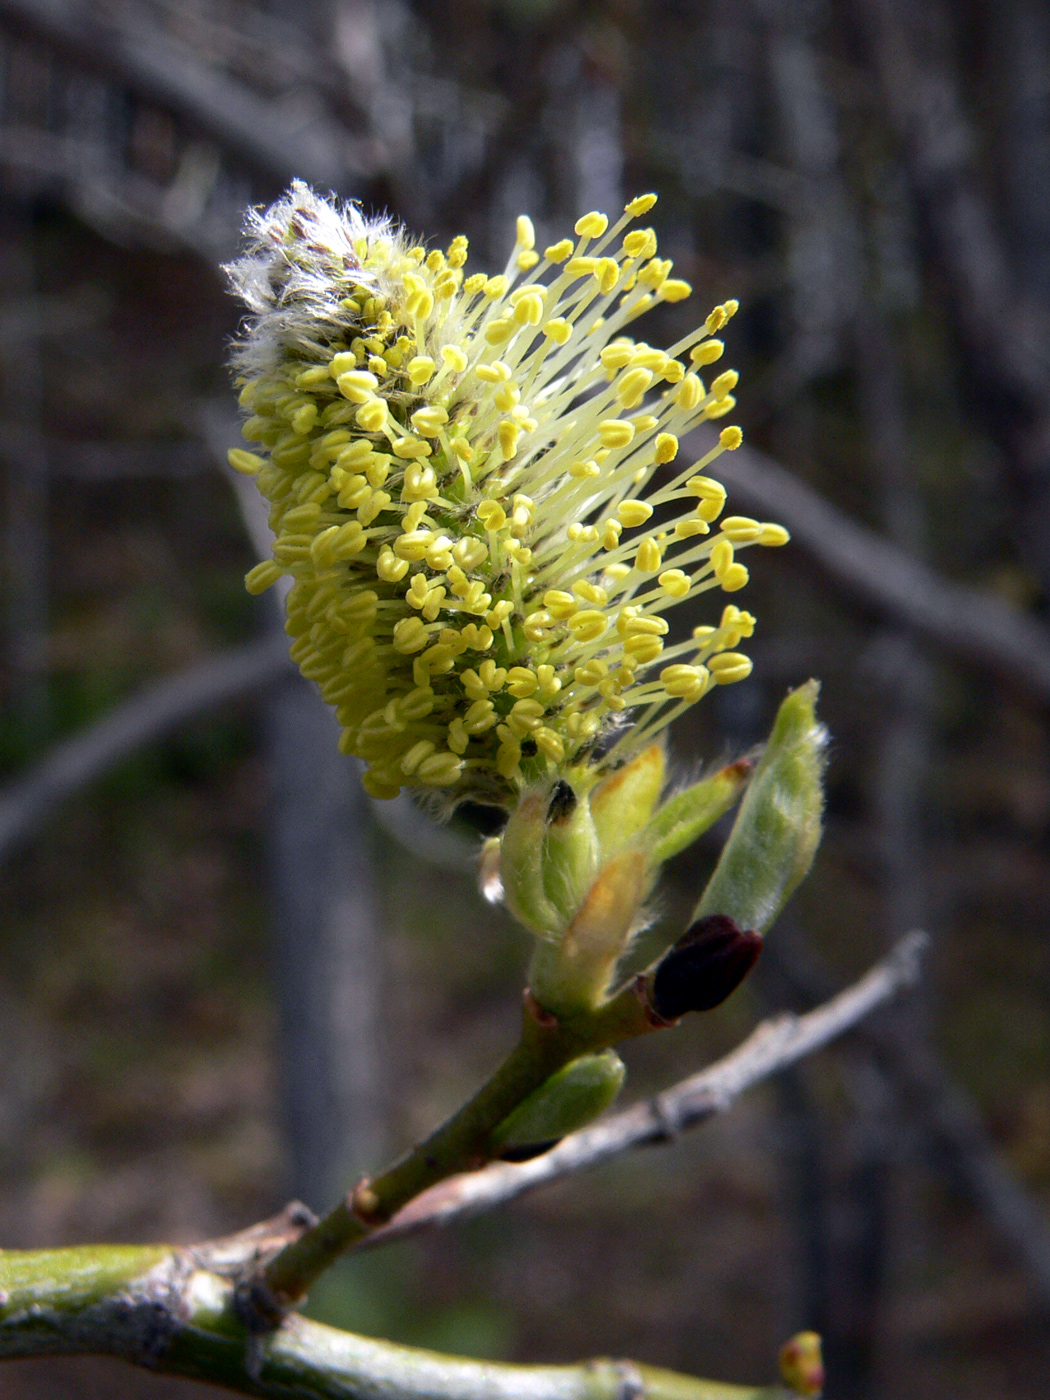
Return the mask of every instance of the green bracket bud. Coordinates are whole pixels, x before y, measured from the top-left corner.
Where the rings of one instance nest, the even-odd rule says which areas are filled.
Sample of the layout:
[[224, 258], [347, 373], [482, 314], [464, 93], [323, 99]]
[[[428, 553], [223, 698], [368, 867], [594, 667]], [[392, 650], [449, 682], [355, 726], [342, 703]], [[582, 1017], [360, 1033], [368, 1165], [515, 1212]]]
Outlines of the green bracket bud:
[[508, 821], [501, 840], [499, 867], [506, 905], [515, 918], [540, 937], [552, 938], [564, 933], [583, 904], [599, 869], [599, 842], [588, 804], [565, 780], [559, 780], [552, 786], [534, 789], [524, 794]]
[[564, 1066], [524, 1100], [498, 1127], [493, 1135], [495, 1144], [503, 1150], [503, 1155], [522, 1159], [529, 1149], [549, 1145], [590, 1122], [611, 1105], [620, 1092], [626, 1073], [625, 1066], [614, 1050], [584, 1055]]
[[562, 938], [538, 942], [529, 973], [531, 994], [542, 1008], [560, 1017], [593, 1011], [603, 1002], [613, 970], [626, 949], [650, 884], [647, 861], [642, 851], [627, 850], [608, 861], [592, 885], [583, 904]]
[[517, 920], [536, 935], [549, 937], [560, 932], [557, 912], [547, 896], [544, 885], [543, 852], [548, 795], [534, 790], [523, 794], [507, 823], [501, 839], [499, 867], [505, 905]]
[[754, 766], [750, 760], [742, 759], [723, 768], [711, 776], [674, 795], [660, 807], [645, 829], [643, 840], [653, 866], [661, 864], [688, 847], [734, 805], [747, 783]]
[[581, 907], [599, 869], [599, 840], [588, 801], [580, 798], [568, 782], [559, 779], [555, 784], [550, 796], [546, 813], [543, 852], [543, 880], [546, 897], [556, 913], [561, 929], [568, 925]]
[[788, 695], [778, 712], [768, 745], [753, 776], [731, 832], [715, 870], [694, 912], [693, 921], [715, 914], [725, 914], [742, 929], [766, 932], [810, 867], [820, 840], [823, 802], [822, 779], [828, 733], [814, 716], [819, 684], [811, 680]]
[[662, 744], [652, 744], [631, 761], [602, 781], [590, 795], [590, 806], [603, 856], [607, 858], [623, 849], [649, 822], [665, 780], [665, 756]]

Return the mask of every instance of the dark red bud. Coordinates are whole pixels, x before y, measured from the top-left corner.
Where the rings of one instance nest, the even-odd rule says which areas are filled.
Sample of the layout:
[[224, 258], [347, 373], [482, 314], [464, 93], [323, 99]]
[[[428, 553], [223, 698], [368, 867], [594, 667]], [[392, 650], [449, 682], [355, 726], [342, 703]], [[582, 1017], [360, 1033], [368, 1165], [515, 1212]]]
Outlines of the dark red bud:
[[698, 920], [676, 943], [657, 966], [652, 978], [649, 996], [653, 1009], [664, 1021], [675, 1021], [689, 1011], [711, 1010], [724, 1002], [749, 973], [761, 952], [763, 941], [761, 934], [754, 931], [741, 931], [732, 919], [717, 913]]

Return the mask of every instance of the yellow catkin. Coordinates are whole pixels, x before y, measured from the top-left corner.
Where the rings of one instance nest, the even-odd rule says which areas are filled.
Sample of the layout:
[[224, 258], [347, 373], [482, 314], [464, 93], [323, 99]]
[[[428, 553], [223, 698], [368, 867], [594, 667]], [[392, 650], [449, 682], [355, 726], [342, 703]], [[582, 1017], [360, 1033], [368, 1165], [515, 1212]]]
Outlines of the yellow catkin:
[[[732, 594], [748, 581], [736, 550], [787, 543], [782, 526], [729, 514], [711, 545], [703, 539], [726, 506], [726, 490], [700, 467], [674, 475], [680, 439], [694, 427], [732, 412], [737, 372], [723, 371], [706, 391], [697, 371], [721, 358], [725, 345], [715, 338], [738, 308], [731, 300], [715, 308], [680, 359], [623, 333], [623, 327], [656, 302], [684, 300], [693, 291], [658, 254], [651, 228], [612, 229], [600, 210], [583, 214], [570, 237], [537, 251], [533, 222], [522, 214], [506, 272], [465, 276], [467, 240], [457, 236], [444, 252], [410, 244], [389, 224], [327, 203], [299, 184], [272, 209], [250, 216], [249, 245], [230, 277], [252, 300], [252, 323], [235, 354], [247, 447], [230, 451], [231, 468], [254, 478], [270, 505], [274, 555], [248, 572], [245, 587], [256, 594], [287, 578], [290, 653], [338, 712], [341, 752], [363, 758], [367, 791], [387, 799], [406, 786], [511, 805], [522, 786], [579, 762], [613, 765], [654, 734], [671, 710], [750, 673], [750, 661], [736, 649], [753, 632], [754, 618], [728, 603], [718, 626], [698, 626], [689, 642], [670, 643], [666, 609], [711, 585]], [[635, 704], [642, 718], [615, 742], [593, 749], [595, 738]], [[740, 429], [729, 426], [703, 464], [741, 445]], [[656, 195], [642, 195], [625, 206], [628, 220], [646, 215]], [[574, 398], [570, 378], [581, 361], [596, 367]]]

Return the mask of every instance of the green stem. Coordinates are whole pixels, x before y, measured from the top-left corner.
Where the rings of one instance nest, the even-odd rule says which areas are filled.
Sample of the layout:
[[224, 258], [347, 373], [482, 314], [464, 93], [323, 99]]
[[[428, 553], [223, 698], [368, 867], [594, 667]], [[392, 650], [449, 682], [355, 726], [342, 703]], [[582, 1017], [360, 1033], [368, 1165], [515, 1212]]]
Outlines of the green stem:
[[262, 1321], [274, 1318], [304, 1297], [317, 1277], [373, 1229], [389, 1221], [396, 1212], [427, 1188], [456, 1173], [480, 1168], [492, 1159], [494, 1130], [529, 1095], [565, 1064], [585, 1053], [605, 1049], [623, 1039], [655, 1029], [630, 988], [594, 1013], [563, 1021], [539, 1019], [526, 1009], [519, 1043], [483, 1087], [448, 1120], [391, 1167], [362, 1185], [297, 1240], [287, 1245], [268, 1262], [250, 1298]]
[[720, 1384], [628, 1362], [601, 1360], [570, 1366], [515, 1366], [457, 1358], [356, 1336], [293, 1315], [265, 1337], [249, 1335], [236, 1314], [232, 1281], [200, 1267], [192, 1252], [163, 1247], [101, 1247], [31, 1252], [0, 1252], [0, 1359], [60, 1354], [108, 1354], [163, 1373], [186, 1376], [270, 1400], [460, 1400], [694, 1400], [791, 1400], [782, 1387], [761, 1388]]

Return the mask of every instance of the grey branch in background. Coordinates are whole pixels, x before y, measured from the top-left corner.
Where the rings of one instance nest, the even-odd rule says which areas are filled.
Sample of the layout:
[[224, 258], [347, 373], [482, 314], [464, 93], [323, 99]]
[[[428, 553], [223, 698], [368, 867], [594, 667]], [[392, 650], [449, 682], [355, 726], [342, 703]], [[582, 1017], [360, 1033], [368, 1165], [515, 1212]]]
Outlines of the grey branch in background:
[[191, 52], [171, 42], [153, 25], [147, 32], [102, 22], [94, 7], [71, 0], [0, 0], [0, 15], [11, 27], [44, 41], [75, 62], [97, 69], [147, 100], [156, 101], [204, 133], [266, 177], [285, 183], [295, 175], [325, 187], [342, 188], [364, 172], [351, 156], [351, 139], [343, 127], [323, 116], [297, 128], [272, 102], [219, 70], [202, 64]]
[[176, 675], [156, 681], [94, 725], [55, 746], [39, 766], [0, 792], [0, 859], [12, 853], [20, 843], [30, 837], [61, 802], [84, 787], [144, 745], [165, 736], [185, 720], [215, 706], [258, 691], [292, 669], [287, 652], [287, 639], [282, 635], [232, 649]]
[[1042, 701], [1050, 700], [1050, 635], [1043, 626], [983, 590], [947, 581], [933, 569], [868, 528], [857, 523], [797, 477], [760, 452], [745, 447], [720, 458], [716, 470], [737, 503], [779, 521], [790, 529], [795, 544], [804, 550], [824, 572], [856, 598], [892, 618], [910, 625], [920, 636], [961, 659], [997, 673], [1007, 682], [1021, 685]]

